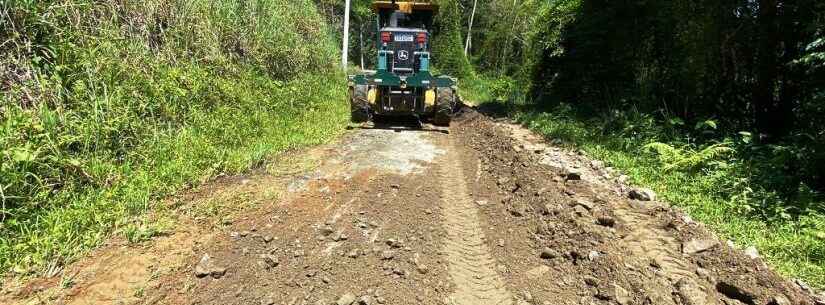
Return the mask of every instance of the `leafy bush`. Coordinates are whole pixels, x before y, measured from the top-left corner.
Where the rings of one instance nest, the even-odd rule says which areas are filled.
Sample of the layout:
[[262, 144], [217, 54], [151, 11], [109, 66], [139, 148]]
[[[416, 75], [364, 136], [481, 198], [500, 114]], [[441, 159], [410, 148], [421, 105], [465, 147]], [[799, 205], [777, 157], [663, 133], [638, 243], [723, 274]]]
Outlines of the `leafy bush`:
[[216, 1], [110, 1], [66, 0], [58, 1], [14, 1], [0, 5], [0, 30], [7, 39], [0, 50], [0, 157], [0, 270], [31, 271], [30, 267], [62, 263], [96, 244], [115, 229], [138, 241], [152, 229], [135, 229], [134, 223], [161, 196], [199, 182], [221, 172], [237, 172], [256, 165], [270, 155], [296, 146], [320, 143], [335, 135], [345, 121], [343, 81], [334, 71], [336, 48], [324, 23], [310, 0]]

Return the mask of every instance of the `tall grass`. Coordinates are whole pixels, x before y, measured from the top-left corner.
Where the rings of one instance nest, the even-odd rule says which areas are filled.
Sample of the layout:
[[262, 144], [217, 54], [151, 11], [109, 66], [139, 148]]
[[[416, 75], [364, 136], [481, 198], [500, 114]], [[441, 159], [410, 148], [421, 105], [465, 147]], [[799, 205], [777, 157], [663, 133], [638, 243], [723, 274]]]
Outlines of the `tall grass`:
[[320, 143], [336, 135], [346, 122], [344, 78], [334, 72], [336, 49], [325, 24], [310, 0], [212, 1], [104, 1], [74, 0], [52, 1], [14, 0], [0, 4], [0, 127], [0, 270], [27, 273], [64, 263], [136, 221], [162, 196], [222, 173], [236, 173], [256, 165], [273, 154], [289, 148]]

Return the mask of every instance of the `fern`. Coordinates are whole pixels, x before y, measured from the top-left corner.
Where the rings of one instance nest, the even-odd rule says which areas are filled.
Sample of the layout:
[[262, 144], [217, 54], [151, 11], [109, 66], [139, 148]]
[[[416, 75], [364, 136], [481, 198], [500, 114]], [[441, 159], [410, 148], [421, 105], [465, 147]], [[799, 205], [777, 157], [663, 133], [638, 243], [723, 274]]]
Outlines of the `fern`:
[[697, 170], [713, 162], [719, 161], [736, 152], [730, 146], [731, 143], [727, 142], [720, 143], [708, 146], [698, 151], [688, 148], [678, 148], [668, 144], [659, 142], [653, 142], [644, 146], [645, 150], [656, 154], [660, 162], [664, 165], [663, 169], [666, 171], [680, 171]]

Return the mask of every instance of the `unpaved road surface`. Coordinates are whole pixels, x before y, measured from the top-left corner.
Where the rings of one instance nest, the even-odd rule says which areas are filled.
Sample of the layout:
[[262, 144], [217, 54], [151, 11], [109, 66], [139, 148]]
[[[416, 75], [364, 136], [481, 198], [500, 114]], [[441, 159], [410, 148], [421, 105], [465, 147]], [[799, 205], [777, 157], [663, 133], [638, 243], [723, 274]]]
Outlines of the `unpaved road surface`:
[[337, 143], [287, 156], [287, 164], [310, 158], [315, 164], [286, 175], [267, 173], [223, 179], [183, 196], [172, 205], [175, 211], [213, 211], [209, 213], [178, 212], [174, 218], [177, 226], [167, 234], [136, 246], [114, 242], [64, 271], [67, 276], [22, 283], [6, 290], [0, 301], [11, 303], [106, 304], [484, 304], [615, 304], [754, 305], [823, 304], [805, 285], [776, 275], [757, 257], [752, 257], [711, 235], [704, 227], [665, 203], [630, 199], [631, 188], [621, 183], [620, 174], [578, 153], [554, 147], [520, 127], [491, 119], [467, 108], [448, 130], [424, 129], [362, 128], [348, 133]]

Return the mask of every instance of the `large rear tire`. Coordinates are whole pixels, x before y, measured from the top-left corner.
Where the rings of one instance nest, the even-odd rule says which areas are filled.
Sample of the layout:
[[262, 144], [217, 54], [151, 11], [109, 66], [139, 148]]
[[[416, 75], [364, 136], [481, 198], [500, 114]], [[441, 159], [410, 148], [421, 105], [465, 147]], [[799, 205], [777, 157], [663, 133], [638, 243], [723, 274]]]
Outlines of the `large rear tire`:
[[364, 85], [356, 85], [350, 89], [351, 120], [351, 122], [356, 123], [363, 123], [369, 121], [370, 117], [368, 97], [368, 86]]
[[440, 126], [449, 126], [451, 120], [453, 115], [453, 110], [455, 106], [456, 101], [455, 97], [455, 93], [453, 89], [448, 87], [444, 87], [440, 88], [437, 88], [436, 111], [433, 120], [433, 124]]

